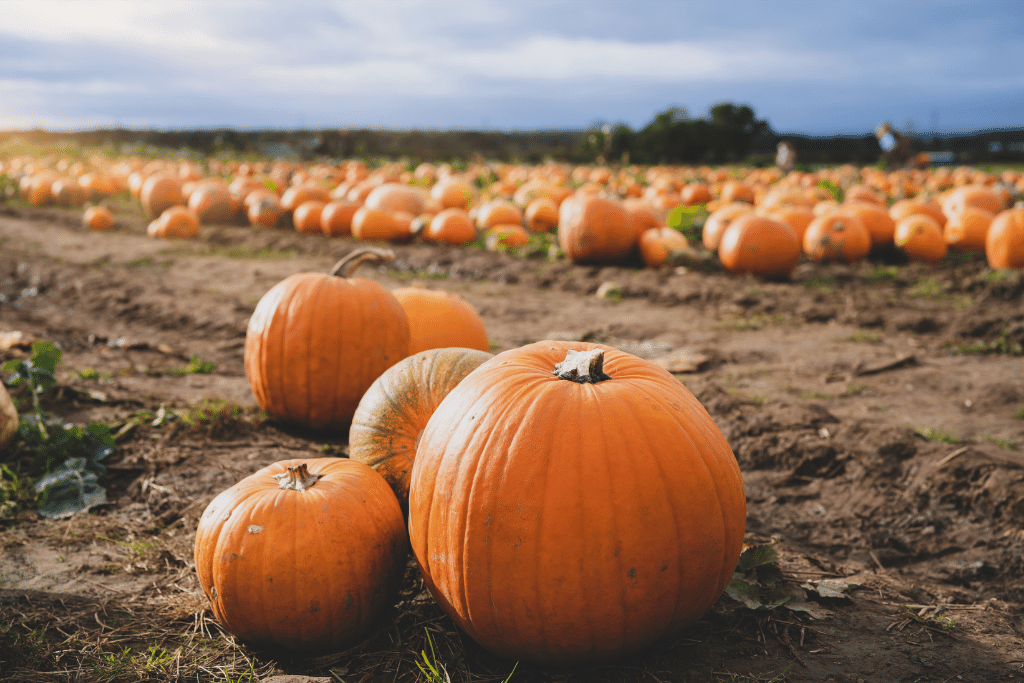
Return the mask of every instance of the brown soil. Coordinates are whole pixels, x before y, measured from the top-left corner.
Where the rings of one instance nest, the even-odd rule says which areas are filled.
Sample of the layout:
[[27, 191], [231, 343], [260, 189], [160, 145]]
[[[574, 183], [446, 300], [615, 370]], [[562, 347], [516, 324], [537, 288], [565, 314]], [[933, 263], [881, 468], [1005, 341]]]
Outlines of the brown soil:
[[[749, 507], [748, 542], [776, 541], [784, 576], [795, 585], [812, 579], [837, 578], [860, 585], [847, 599], [818, 599], [824, 619], [783, 608], [752, 611], [724, 598], [697, 626], [626, 661], [593, 669], [554, 672], [519, 665], [512, 681], [991, 681], [1024, 679], [1024, 454], [1024, 371], [1024, 274], [989, 272], [982, 258], [965, 257], [926, 267], [878, 258], [856, 266], [803, 264], [788, 282], [766, 282], [715, 271], [588, 267], [474, 250], [414, 244], [396, 247], [398, 259], [386, 268], [359, 272], [394, 288], [415, 280], [463, 294], [482, 312], [496, 352], [545, 338], [597, 340], [667, 364], [707, 408], [730, 441], [744, 473]], [[225, 399], [243, 409], [192, 428], [180, 421], [154, 427], [148, 421], [122, 436], [106, 481], [111, 503], [65, 522], [44, 521], [28, 510], [0, 528], [0, 622], [9, 643], [24, 643], [46, 626], [48, 647], [34, 662], [0, 657], [0, 678], [7, 680], [176, 680], [173, 668], [154, 669], [153, 678], [121, 678], [95, 666], [97, 647], [145, 649], [161, 632], [219, 637], [192, 573], [191, 540], [197, 518], [216, 493], [273, 460], [346, 451], [344, 435], [307, 434], [259, 421], [243, 368], [242, 350], [248, 317], [264, 291], [290, 273], [326, 269], [355, 242], [231, 226], [207, 227], [195, 243], [148, 239], [142, 219], [125, 219], [110, 234], [87, 233], [75, 212], [0, 206], [0, 329], [58, 343], [64, 355], [48, 410], [75, 422], [120, 420], [161, 407], [184, 414], [205, 399]], [[258, 651], [227, 641], [226, 662], [250, 662], [249, 677], [271, 672], [328, 676], [347, 681], [422, 679], [413, 662], [429, 626], [453, 680], [504, 680], [512, 666], [476, 648], [431, 602], [412, 569], [392, 625], [350, 652], [315, 660]], [[215, 365], [210, 373], [173, 374], [196, 356]], [[606, 281], [618, 284], [622, 299], [595, 296]], [[187, 679], [222, 680], [220, 672], [199, 668]], [[84, 379], [76, 372], [89, 368], [100, 377]], [[7, 357], [27, 355], [15, 346]]]

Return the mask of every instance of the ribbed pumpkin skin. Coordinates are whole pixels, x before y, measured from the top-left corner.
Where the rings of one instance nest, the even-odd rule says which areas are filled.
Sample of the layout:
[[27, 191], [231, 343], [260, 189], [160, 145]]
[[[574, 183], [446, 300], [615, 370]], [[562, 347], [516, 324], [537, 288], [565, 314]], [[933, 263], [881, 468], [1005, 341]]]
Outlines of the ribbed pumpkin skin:
[[801, 244], [796, 233], [789, 224], [765, 216], [749, 213], [735, 219], [723, 232], [719, 244], [718, 255], [724, 267], [733, 273], [750, 273], [766, 277], [788, 277], [798, 264], [801, 252]]
[[[408, 547], [403, 514], [386, 481], [366, 465], [341, 458], [284, 460], [260, 470], [217, 496], [201, 516], [195, 538], [195, 563], [199, 581], [220, 624], [245, 642], [266, 646], [277, 646], [309, 653], [342, 649], [368, 634], [384, 611], [394, 603], [403, 578]], [[273, 476], [301, 463], [323, 477], [305, 491], [282, 490]]]
[[574, 263], [612, 263], [624, 260], [637, 243], [639, 237], [624, 207], [619, 202], [595, 196], [577, 194], [562, 201], [560, 206], [557, 232], [560, 249]]
[[[634, 652], [697, 621], [719, 598], [736, 567], [743, 539], [746, 511], [742, 476], [727, 441], [703, 407], [683, 385], [655, 364], [607, 347], [583, 343], [543, 341], [499, 354], [470, 374], [441, 402], [421, 436], [410, 487], [409, 520], [412, 549], [432, 594], [460, 626], [480, 644], [498, 655], [553, 665], [590, 663]], [[604, 371], [613, 379], [595, 384], [579, 384], [553, 376], [553, 367], [571, 350], [595, 349], [605, 349]]]
[[418, 440], [430, 417], [444, 398], [463, 378], [494, 355], [483, 351], [465, 348], [444, 348], [424, 351], [407, 357], [384, 372], [364, 394], [355, 412], [349, 434], [349, 458], [365, 463], [381, 474], [391, 487], [403, 508], [407, 505], [409, 482]]
[[397, 288], [392, 293], [404, 310], [408, 318], [410, 334], [409, 343], [409, 355], [434, 348], [462, 347], [488, 351], [490, 346], [485, 326], [480, 315], [472, 305], [460, 295], [442, 290], [430, 290], [420, 287]]
[[409, 354], [409, 321], [394, 296], [383, 286], [371, 280], [359, 278], [344, 278], [318, 273], [300, 273], [287, 278], [270, 289], [258, 303], [248, 325], [244, 357], [247, 376], [259, 406], [272, 418], [320, 429], [347, 427], [363, 393], [388, 368]]

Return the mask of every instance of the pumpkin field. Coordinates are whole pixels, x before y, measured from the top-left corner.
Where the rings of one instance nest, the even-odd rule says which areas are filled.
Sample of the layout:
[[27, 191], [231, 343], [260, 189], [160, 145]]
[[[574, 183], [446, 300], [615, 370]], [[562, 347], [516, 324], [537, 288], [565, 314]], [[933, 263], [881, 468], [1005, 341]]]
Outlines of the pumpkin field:
[[1021, 169], [833, 167], [782, 172], [775, 168], [293, 162], [47, 156], [0, 158], [0, 356], [20, 427], [0, 455], [0, 681], [448, 682], [982, 682], [1024, 679], [1024, 191]]

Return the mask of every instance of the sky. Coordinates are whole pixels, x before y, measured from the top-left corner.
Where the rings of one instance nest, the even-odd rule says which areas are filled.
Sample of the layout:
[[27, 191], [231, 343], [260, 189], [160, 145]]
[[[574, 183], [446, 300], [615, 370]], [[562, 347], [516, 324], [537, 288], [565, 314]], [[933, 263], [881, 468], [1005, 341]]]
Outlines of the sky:
[[700, 119], [717, 103], [747, 104], [778, 133], [821, 135], [869, 133], [882, 119], [917, 133], [952, 133], [990, 128], [1024, 127], [1024, 0], [982, 2], [841, 0], [614, 0], [270, 0], [0, 0], [0, 130], [80, 130], [117, 127], [152, 129], [298, 129], [345, 128], [517, 130], [581, 129], [603, 122], [642, 128], [659, 112], [676, 105]]

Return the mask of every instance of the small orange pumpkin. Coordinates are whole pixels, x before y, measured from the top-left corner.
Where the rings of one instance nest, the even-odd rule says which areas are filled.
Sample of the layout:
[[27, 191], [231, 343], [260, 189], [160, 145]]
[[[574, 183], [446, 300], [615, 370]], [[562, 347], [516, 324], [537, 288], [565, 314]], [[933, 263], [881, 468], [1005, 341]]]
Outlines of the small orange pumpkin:
[[323, 200], [306, 200], [294, 209], [293, 216], [293, 226], [297, 232], [305, 234], [322, 234], [321, 223], [322, 212], [326, 204]]
[[473, 305], [458, 294], [441, 290], [433, 290], [415, 286], [396, 289], [392, 293], [406, 313], [409, 327], [409, 355], [434, 348], [460, 347], [488, 351], [490, 346], [483, 320]]
[[717, 251], [721, 236], [730, 223], [740, 216], [753, 211], [753, 206], [744, 202], [737, 202], [724, 205], [712, 212], [707, 218], [702, 230], [702, 241], [705, 247], [712, 251]]
[[114, 216], [106, 207], [97, 205], [87, 208], [83, 215], [83, 225], [91, 230], [100, 231], [106, 231], [112, 228], [114, 224]]
[[493, 356], [486, 351], [464, 348], [437, 348], [413, 354], [388, 369], [373, 383], [361, 399], [353, 417], [349, 435], [349, 457], [372, 467], [387, 480], [404, 510], [407, 506], [409, 483], [418, 440], [431, 415], [444, 398], [466, 375]]
[[641, 257], [647, 267], [660, 267], [671, 264], [681, 254], [689, 254], [693, 251], [685, 237], [677, 230], [666, 227], [653, 227], [642, 231], [638, 242]]
[[935, 219], [928, 215], [919, 213], [915, 213], [905, 217], [896, 224], [894, 235], [894, 242], [896, 246], [904, 251], [911, 260], [929, 263], [936, 263], [942, 260], [947, 252], [947, 244], [943, 236], [943, 229]]
[[811, 261], [843, 261], [851, 263], [864, 259], [870, 251], [872, 242], [870, 232], [855, 214], [836, 209], [832, 209], [825, 212], [810, 223], [804, 234], [802, 243], [803, 249]]
[[947, 222], [943, 229], [943, 236], [947, 244], [952, 248], [958, 251], [984, 251], [987, 234], [994, 218], [994, 214], [985, 209], [969, 205], [963, 205], [956, 211], [947, 211]]
[[542, 196], [535, 199], [528, 204], [525, 211], [525, 221], [531, 232], [550, 232], [556, 229], [558, 224], [558, 204], [552, 199], [548, 197]]
[[199, 183], [188, 197], [188, 204], [202, 224], [223, 224], [231, 222], [237, 213], [239, 206], [229, 189], [221, 180], [207, 180]]
[[497, 225], [489, 229], [485, 234], [484, 240], [486, 248], [491, 251], [495, 251], [502, 247], [521, 247], [530, 245], [530, 238], [528, 233], [521, 225], [513, 224], [507, 225]]
[[424, 237], [431, 241], [458, 246], [467, 244], [473, 241], [476, 237], [477, 232], [467, 212], [458, 208], [449, 208], [441, 211], [433, 217], [424, 233]]
[[351, 234], [352, 221], [356, 211], [360, 208], [359, 204], [345, 200], [337, 199], [326, 204], [323, 208], [320, 219], [320, 229], [326, 236], [345, 236]]
[[637, 243], [639, 236], [626, 211], [620, 202], [595, 195], [578, 193], [563, 200], [559, 211], [558, 236], [559, 246], [568, 259], [574, 263], [613, 263], [625, 260]]
[[199, 221], [194, 212], [182, 205], [175, 205], [164, 210], [159, 217], [150, 223], [147, 229], [149, 236], [157, 238], [169, 238], [192, 239], [198, 236], [200, 232]]
[[151, 216], [160, 216], [167, 209], [173, 206], [186, 204], [180, 181], [175, 177], [160, 173], [147, 176], [141, 187], [139, 197], [144, 210]]
[[885, 206], [867, 201], [851, 201], [841, 205], [842, 210], [857, 216], [868, 230], [872, 245], [892, 245], [896, 224]]
[[194, 557], [199, 582], [220, 625], [243, 641], [259, 646], [276, 646], [307, 653], [337, 651], [354, 644], [371, 633], [386, 610], [394, 604], [404, 576], [408, 546], [402, 509], [384, 478], [365, 464], [342, 458], [317, 458], [280, 461], [258, 471], [218, 495], [203, 512], [196, 530]]
[[795, 232], [787, 223], [753, 213], [738, 216], [724, 231], [719, 243], [718, 256], [724, 267], [733, 273], [751, 273], [765, 277], [788, 277], [798, 264], [801, 251], [801, 243]]

